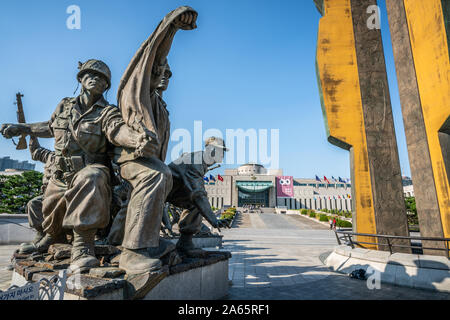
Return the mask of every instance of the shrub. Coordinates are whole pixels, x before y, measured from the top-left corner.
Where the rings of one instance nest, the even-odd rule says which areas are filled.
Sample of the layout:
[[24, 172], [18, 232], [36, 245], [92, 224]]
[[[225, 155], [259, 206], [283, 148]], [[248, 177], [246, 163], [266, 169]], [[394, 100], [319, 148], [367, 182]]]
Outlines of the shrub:
[[41, 194], [42, 179], [43, 175], [42, 173], [35, 171], [26, 171], [19, 175], [5, 176], [0, 176], [0, 213], [24, 213], [26, 205], [31, 199]]
[[337, 223], [337, 226], [346, 228], [348, 227], [352, 227], [352, 223], [351, 223], [347, 221], [338, 219], [336, 225]]
[[313, 211], [309, 213], [309, 216], [313, 218], [317, 217], [316, 216], [316, 213]]
[[236, 214], [236, 212], [230, 211], [229, 212], [228, 210], [223, 213], [222, 214], [220, 218], [221, 219], [233, 219]]
[[308, 214], [308, 210], [306, 209], [301, 209], [300, 213], [303, 215], [307, 215]]
[[319, 220], [320, 221], [328, 221], [329, 219], [330, 218], [326, 215], [325, 214], [321, 214]]

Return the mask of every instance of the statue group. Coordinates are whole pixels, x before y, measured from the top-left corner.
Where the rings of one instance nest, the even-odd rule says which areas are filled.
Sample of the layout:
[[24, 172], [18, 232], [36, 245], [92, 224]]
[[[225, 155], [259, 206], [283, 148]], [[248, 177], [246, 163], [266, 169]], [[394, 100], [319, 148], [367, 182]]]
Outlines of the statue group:
[[[162, 266], [162, 258], [172, 252], [187, 254], [196, 250], [191, 237], [201, 229], [203, 217], [215, 228], [228, 227], [229, 221], [217, 219], [210, 206], [204, 187], [203, 176], [213, 164], [222, 162], [226, 148], [223, 140], [215, 137], [207, 139], [204, 151], [183, 154], [180, 158], [166, 166], [165, 162], [170, 132], [169, 114], [162, 96], [172, 75], [167, 58], [174, 36], [179, 29], [192, 30], [196, 28], [197, 13], [190, 7], [180, 7], [167, 15], [135, 54], [120, 82], [118, 93], [118, 107], [106, 101], [103, 95], [111, 86], [111, 71], [103, 61], [93, 59], [79, 64], [77, 78], [82, 87], [77, 97], [64, 98], [57, 106], [49, 121], [26, 124], [2, 124], [1, 134], [6, 138], [29, 135], [32, 158], [45, 163], [43, 195], [30, 201], [28, 208], [30, 224], [37, 232], [36, 239], [31, 243], [21, 245], [20, 251], [24, 253], [46, 252], [52, 244], [72, 242], [70, 272], [86, 272], [101, 265], [95, 254], [95, 241], [100, 239], [122, 246], [119, 265], [130, 276], [159, 270]], [[164, 209], [166, 202], [183, 209], [179, 218], [180, 238], [176, 245], [160, 236], [161, 225], [164, 215]], [[40, 147], [37, 138], [54, 138], [54, 152]]]

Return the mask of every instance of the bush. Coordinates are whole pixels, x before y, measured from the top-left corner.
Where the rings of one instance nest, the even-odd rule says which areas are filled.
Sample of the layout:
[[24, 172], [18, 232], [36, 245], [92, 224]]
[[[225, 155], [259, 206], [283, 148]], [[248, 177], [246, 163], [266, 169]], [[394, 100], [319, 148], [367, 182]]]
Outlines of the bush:
[[316, 213], [313, 211], [309, 213], [309, 217], [315, 218], [316, 217]]
[[329, 219], [330, 218], [326, 215], [325, 214], [321, 214], [319, 220], [320, 221], [328, 221]]
[[28, 201], [41, 194], [42, 179], [43, 175], [42, 173], [35, 171], [26, 171], [19, 175], [5, 176], [0, 176], [0, 213], [24, 213]]
[[302, 215], [307, 215], [308, 214], [308, 210], [306, 209], [301, 209], [300, 212]]
[[352, 227], [352, 223], [351, 223], [347, 221], [338, 219], [336, 225], [337, 223], [337, 226], [345, 228], [350, 227]]
[[221, 216], [220, 219], [233, 219], [236, 214], [236, 208], [232, 207], [233, 208], [229, 208], [224, 211]]
[[234, 212], [229, 211], [225, 211], [221, 216], [220, 219], [231, 219], [231, 221], [234, 217], [236, 213]]

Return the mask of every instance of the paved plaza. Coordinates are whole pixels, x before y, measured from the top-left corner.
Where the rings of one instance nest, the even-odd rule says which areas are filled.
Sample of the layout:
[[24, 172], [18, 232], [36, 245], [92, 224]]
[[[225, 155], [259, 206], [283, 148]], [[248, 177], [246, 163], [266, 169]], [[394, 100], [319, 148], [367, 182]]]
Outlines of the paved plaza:
[[232, 252], [232, 257], [230, 261], [229, 276], [232, 280], [228, 298], [232, 300], [257, 299], [269, 300], [316, 299], [341, 299], [346, 300], [357, 299], [450, 299], [450, 294], [408, 288], [385, 284], [381, 283], [381, 289], [371, 290], [367, 288], [366, 281], [352, 279], [345, 275], [330, 271], [322, 262], [337, 244], [335, 236], [326, 226], [299, 215], [290, 215], [243, 213], [238, 216], [232, 229], [223, 230], [224, 238], [224, 249]]
[[[381, 289], [368, 290], [365, 281], [352, 279], [345, 275], [333, 272], [324, 266], [322, 262], [336, 244], [336, 239], [333, 232], [326, 226], [299, 215], [287, 215], [247, 213], [239, 213], [231, 229], [222, 230], [224, 237], [224, 250], [232, 251], [232, 257], [229, 263], [229, 276], [232, 282], [229, 292], [228, 299], [233, 300], [259, 299], [263, 300], [322, 299], [443, 299], [450, 300], [450, 294], [400, 287], [381, 283]], [[9, 286], [12, 274], [7, 268], [10, 262], [11, 254], [18, 245], [0, 246], [0, 290], [4, 290]]]

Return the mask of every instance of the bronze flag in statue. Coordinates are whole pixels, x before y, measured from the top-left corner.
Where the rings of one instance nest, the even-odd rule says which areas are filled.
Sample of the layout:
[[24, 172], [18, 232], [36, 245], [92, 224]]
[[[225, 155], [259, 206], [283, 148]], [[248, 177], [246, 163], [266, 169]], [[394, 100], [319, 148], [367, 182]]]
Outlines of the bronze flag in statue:
[[[162, 143], [161, 137], [158, 137], [156, 123], [151, 100], [151, 83], [153, 75], [152, 71], [156, 67], [163, 64], [166, 59], [172, 43], [173, 38], [178, 28], [172, 28], [173, 24], [178, 24], [177, 27], [186, 30], [191, 30], [196, 28], [195, 20], [196, 22], [197, 12], [193, 9], [186, 6], [182, 6], [166, 15], [152, 34], [141, 46], [133, 57], [120, 82], [118, 92], [118, 105], [126, 124], [138, 131], [146, 131], [155, 142], [159, 151]], [[182, 15], [189, 12], [193, 13], [193, 19], [187, 23], [180, 24], [177, 19]], [[160, 150], [160, 154], [165, 158], [166, 150]]]

